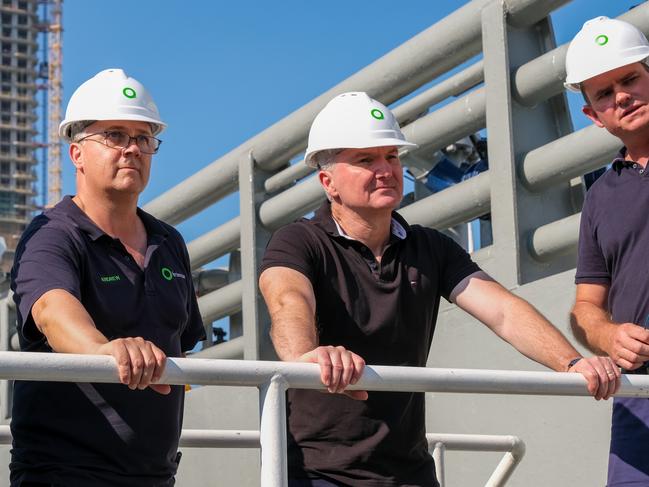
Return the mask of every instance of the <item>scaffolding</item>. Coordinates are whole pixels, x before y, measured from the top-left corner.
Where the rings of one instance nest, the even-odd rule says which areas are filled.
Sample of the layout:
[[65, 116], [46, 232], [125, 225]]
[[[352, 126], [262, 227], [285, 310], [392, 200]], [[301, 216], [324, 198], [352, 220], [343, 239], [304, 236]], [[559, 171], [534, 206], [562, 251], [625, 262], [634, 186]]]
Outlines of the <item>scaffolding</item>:
[[[0, 235], [4, 240], [7, 248], [0, 261], [0, 273], [7, 273], [12, 264], [15, 248], [22, 232], [38, 208], [53, 204], [61, 198], [61, 152], [58, 134], [58, 125], [61, 119], [62, 76], [62, 0], [0, 0], [0, 47], [2, 58], [0, 69]], [[36, 204], [37, 189], [36, 152], [42, 148], [41, 205]], [[40, 140], [36, 140], [39, 131], [34, 127], [40, 116], [42, 124]], [[37, 114], [38, 94], [42, 94], [40, 114]], [[42, 42], [39, 50], [39, 37]]]
[[37, 161], [35, 155], [38, 144], [34, 139], [37, 133], [35, 129], [38, 85], [38, 38], [40, 26], [37, 10], [39, 1], [35, 0], [0, 0], [0, 48], [2, 59], [0, 67], [0, 235], [4, 238], [7, 248], [0, 264], [0, 270], [6, 272], [11, 266], [15, 247], [22, 232], [32, 216], [34, 210], [35, 182], [37, 178], [35, 168]]

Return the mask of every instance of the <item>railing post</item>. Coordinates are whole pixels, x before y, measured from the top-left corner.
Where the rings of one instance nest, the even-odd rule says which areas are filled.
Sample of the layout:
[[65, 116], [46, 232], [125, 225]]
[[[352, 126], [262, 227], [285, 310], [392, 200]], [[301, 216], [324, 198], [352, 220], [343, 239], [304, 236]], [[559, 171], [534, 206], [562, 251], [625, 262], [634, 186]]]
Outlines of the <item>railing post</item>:
[[252, 152], [241, 157], [239, 168], [240, 211], [241, 231], [241, 267], [242, 299], [243, 332], [244, 340], [244, 359], [249, 360], [270, 359], [275, 358], [269, 338], [269, 316], [258, 289], [258, 268], [270, 234], [261, 224], [258, 217], [258, 208], [263, 198], [265, 180], [268, 175], [255, 167], [255, 162]]
[[274, 375], [270, 382], [260, 386], [260, 433], [261, 455], [261, 487], [287, 487], [288, 483], [287, 472], [286, 410], [286, 398], [287, 383], [281, 375]]
[[436, 442], [434, 446], [432, 456], [434, 460], [436, 476], [439, 483], [440, 487], [445, 487], [445, 467], [444, 463], [445, 447], [444, 443], [440, 442]]

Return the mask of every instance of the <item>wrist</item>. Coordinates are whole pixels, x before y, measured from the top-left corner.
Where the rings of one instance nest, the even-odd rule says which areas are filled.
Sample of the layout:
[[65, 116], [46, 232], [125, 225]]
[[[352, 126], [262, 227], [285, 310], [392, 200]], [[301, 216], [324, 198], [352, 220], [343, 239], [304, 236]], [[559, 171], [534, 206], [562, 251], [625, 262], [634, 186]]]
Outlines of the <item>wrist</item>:
[[565, 369], [566, 372], [568, 372], [584, 357], [578, 356], [580, 357], [576, 357], [569, 361]]

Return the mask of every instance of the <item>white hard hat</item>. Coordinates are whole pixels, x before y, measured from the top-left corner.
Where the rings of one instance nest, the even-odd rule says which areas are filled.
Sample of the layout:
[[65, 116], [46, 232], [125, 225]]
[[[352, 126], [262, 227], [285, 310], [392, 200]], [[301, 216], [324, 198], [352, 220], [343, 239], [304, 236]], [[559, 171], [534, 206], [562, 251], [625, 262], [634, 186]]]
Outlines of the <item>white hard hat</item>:
[[309, 133], [308, 145], [305, 156], [305, 164], [315, 168], [316, 164], [313, 160], [313, 155], [319, 151], [331, 149], [364, 148], [376, 147], [397, 146], [417, 147], [417, 145], [406, 141], [397, 121], [391, 111], [381, 103], [371, 98], [364, 92], [349, 92], [337, 96], [328, 103], [319, 113], [314, 120]]
[[80, 121], [117, 120], [124, 120], [148, 122], [152, 124], [154, 135], [160, 133], [167, 125], [162, 121], [157, 107], [149, 93], [140, 82], [130, 77], [121, 69], [108, 69], [100, 72], [79, 86], [71, 97], [67, 106], [65, 118], [59, 126], [59, 135], [67, 141], [71, 142], [70, 125]]
[[649, 57], [649, 43], [646, 37], [638, 28], [627, 22], [600, 16], [586, 22], [571, 42], [568, 48], [566, 56], [566, 81], [563, 85], [572, 91], [579, 92], [581, 82], [614, 69], [644, 60]]

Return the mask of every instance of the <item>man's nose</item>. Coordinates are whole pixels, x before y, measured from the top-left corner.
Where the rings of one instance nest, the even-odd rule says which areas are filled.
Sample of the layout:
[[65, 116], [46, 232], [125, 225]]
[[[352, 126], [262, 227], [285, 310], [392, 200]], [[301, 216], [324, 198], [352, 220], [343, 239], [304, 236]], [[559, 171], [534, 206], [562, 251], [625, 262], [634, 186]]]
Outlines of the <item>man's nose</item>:
[[138, 145], [137, 144], [137, 138], [135, 137], [129, 137], [129, 138], [128, 142], [125, 148], [123, 149], [125, 153], [129, 152], [133, 152], [139, 155], [141, 151]]
[[392, 166], [390, 162], [384, 157], [380, 157], [375, 163], [374, 171], [377, 176], [385, 177], [389, 177], [392, 173]]
[[627, 106], [632, 100], [632, 96], [627, 92], [623, 90], [620, 90], [616, 92], [616, 104], [619, 106]]

